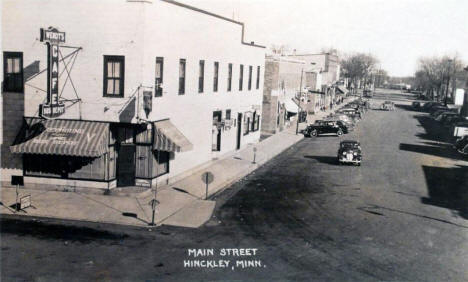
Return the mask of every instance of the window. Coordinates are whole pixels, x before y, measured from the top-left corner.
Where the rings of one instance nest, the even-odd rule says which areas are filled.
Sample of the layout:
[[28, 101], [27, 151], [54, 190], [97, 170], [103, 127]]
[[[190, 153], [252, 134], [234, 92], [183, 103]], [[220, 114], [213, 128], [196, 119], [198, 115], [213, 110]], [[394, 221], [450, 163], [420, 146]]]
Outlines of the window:
[[258, 131], [259, 129], [260, 120], [260, 116], [255, 112], [254, 111], [252, 123], [251, 125], [253, 133], [254, 131]]
[[260, 83], [260, 66], [257, 66], [257, 70], [256, 85], [256, 89], [259, 89]]
[[244, 118], [244, 135], [245, 135], [249, 134], [250, 130], [250, 116], [245, 115]]
[[169, 173], [169, 167], [170, 153], [165, 151], [159, 151], [155, 150], [157, 151], [153, 151], [153, 176], [156, 177]]
[[218, 91], [218, 78], [219, 66], [219, 62], [214, 62], [214, 74], [213, 87], [213, 91], [216, 92]]
[[249, 71], [248, 86], [248, 90], [251, 90], [252, 82], [252, 66], [249, 66]]
[[124, 60], [125, 62], [124, 56], [104, 56], [104, 97], [124, 97]]
[[198, 91], [200, 93], [202, 93], [204, 89], [204, 66], [205, 64], [204, 60], [200, 60], [199, 65], [199, 74]]
[[230, 63], [228, 66], [228, 76], [227, 91], [231, 91], [232, 81], [232, 69], [233, 65]]
[[4, 52], [4, 81], [3, 83], [4, 91], [17, 92], [23, 92], [24, 88], [23, 81], [23, 54], [20, 52]]
[[162, 90], [163, 76], [163, 72], [164, 58], [161, 57], [157, 57], [156, 59], [155, 74], [155, 97], [161, 97], [162, 95]]
[[228, 109], [227, 108], [226, 113], [225, 119], [227, 120], [231, 120], [231, 111], [232, 110]]
[[243, 85], [243, 70], [244, 68], [243, 67], [245, 66], [241, 65], [240, 66], [239, 84], [239, 91], [242, 91]]
[[185, 94], [185, 79], [186, 73], [185, 75], [186, 69], [186, 60], [184, 59], [180, 59], [179, 64], [179, 92], [178, 90], [179, 95], [181, 95]]

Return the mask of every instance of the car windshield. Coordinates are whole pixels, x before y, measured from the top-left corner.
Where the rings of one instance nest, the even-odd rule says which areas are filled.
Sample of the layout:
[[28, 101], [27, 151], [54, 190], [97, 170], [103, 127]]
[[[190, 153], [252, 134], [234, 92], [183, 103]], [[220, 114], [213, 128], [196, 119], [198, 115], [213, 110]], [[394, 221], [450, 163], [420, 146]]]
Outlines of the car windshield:
[[359, 148], [359, 143], [353, 142], [343, 142], [342, 144], [341, 142], [341, 147], [344, 148]]

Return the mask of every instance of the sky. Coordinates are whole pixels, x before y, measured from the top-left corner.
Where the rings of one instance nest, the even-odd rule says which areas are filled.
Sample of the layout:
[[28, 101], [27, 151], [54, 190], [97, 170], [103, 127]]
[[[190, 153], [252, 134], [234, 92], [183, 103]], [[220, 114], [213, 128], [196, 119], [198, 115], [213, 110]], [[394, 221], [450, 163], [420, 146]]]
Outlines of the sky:
[[459, 57], [468, 65], [468, 0], [462, 0], [266, 0], [177, 0], [181, 2], [245, 23], [245, 40], [269, 47], [273, 45], [285, 45], [299, 53], [318, 53], [324, 48], [334, 48], [343, 54], [358, 52], [371, 53], [380, 61], [379, 66], [393, 76], [406, 76], [413, 75], [417, 67], [418, 58], [445, 55]]

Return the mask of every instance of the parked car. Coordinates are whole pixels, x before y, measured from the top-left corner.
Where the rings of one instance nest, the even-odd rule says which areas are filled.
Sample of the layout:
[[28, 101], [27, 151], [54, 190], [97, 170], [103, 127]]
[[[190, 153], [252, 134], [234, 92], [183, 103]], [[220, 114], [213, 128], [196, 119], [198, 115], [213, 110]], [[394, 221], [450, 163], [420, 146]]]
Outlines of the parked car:
[[449, 109], [443, 108], [445, 109], [440, 109], [436, 111], [430, 113], [430, 116], [434, 118], [438, 117], [440, 114], [445, 113], [454, 112], [447, 110]]
[[440, 114], [435, 117], [435, 120], [439, 122], [443, 123], [446, 118], [450, 116], [459, 116], [458, 113], [450, 112], [444, 112]]
[[304, 131], [304, 135], [309, 137], [312, 136], [318, 136], [321, 134], [327, 134], [332, 133], [338, 135], [336, 136], [341, 136], [346, 131], [347, 133], [347, 128], [343, 127], [343, 123], [340, 123], [336, 121], [317, 120], [314, 124], [312, 124], [308, 125], [306, 129]]
[[338, 120], [342, 121], [347, 127], [349, 132], [350, 131], [353, 130], [355, 125], [355, 121], [350, 117], [348, 115], [342, 114], [333, 114], [328, 117], [327, 120]]
[[416, 101], [411, 103], [413, 104], [412, 105], [413, 109], [418, 110], [421, 108], [421, 103]]
[[468, 155], [468, 135], [466, 135], [456, 141], [454, 145], [455, 149], [460, 153], [464, 155]]
[[382, 103], [381, 108], [382, 110], [393, 111], [394, 109], [394, 103], [391, 101], [384, 101], [386, 102]]
[[427, 111], [431, 109], [432, 107], [439, 106], [443, 106], [443, 104], [439, 102], [427, 102], [423, 104], [422, 109], [423, 110]]
[[458, 122], [454, 124], [452, 129], [453, 135], [453, 137], [462, 137], [466, 135], [468, 135], [468, 120], [465, 119], [464, 121]]
[[446, 106], [443, 105], [439, 106], [434, 106], [429, 109], [428, 112], [431, 114], [437, 111], [443, 110], [447, 111], [450, 109]]
[[345, 108], [341, 109], [337, 112], [340, 113], [345, 114], [351, 117], [359, 120], [360, 118], [361, 120], [362, 115], [359, 111], [353, 108]]
[[459, 122], [465, 121], [466, 120], [462, 117], [458, 115], [456, 116], [450, 116], [452, 115], [448, 116], [442, 121], [441, 121], [444, 126], [449, 127], [454, 125], [455, 124]]
[[360, 144], [358, 141], [352, 140], [345, 140], [341, 142], [340, 143], [337, 155], [337, 157], [339, 164], [348, 163], [350, 163], [355, 164], [359, 166], [361, 165], [362, 157], [362, 153], [361, 149]]

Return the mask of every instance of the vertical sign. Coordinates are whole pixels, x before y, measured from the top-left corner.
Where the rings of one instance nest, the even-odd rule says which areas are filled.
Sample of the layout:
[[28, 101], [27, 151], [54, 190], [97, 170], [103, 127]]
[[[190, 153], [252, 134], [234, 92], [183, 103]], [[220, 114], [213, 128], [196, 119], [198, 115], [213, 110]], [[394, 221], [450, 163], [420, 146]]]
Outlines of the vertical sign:
[[64, 113], [65, 107], [63, 103], [59, 102], [59, 43], [65, 43], [65, 32], [60, 32], [56, 29], [51, 27], [47, 30], [40, 28], [40, 42], [46, 42], [48, 60], [47, 69], [47, 104], [40, 104], [40, 115], [50, 117], [58, 116]]

